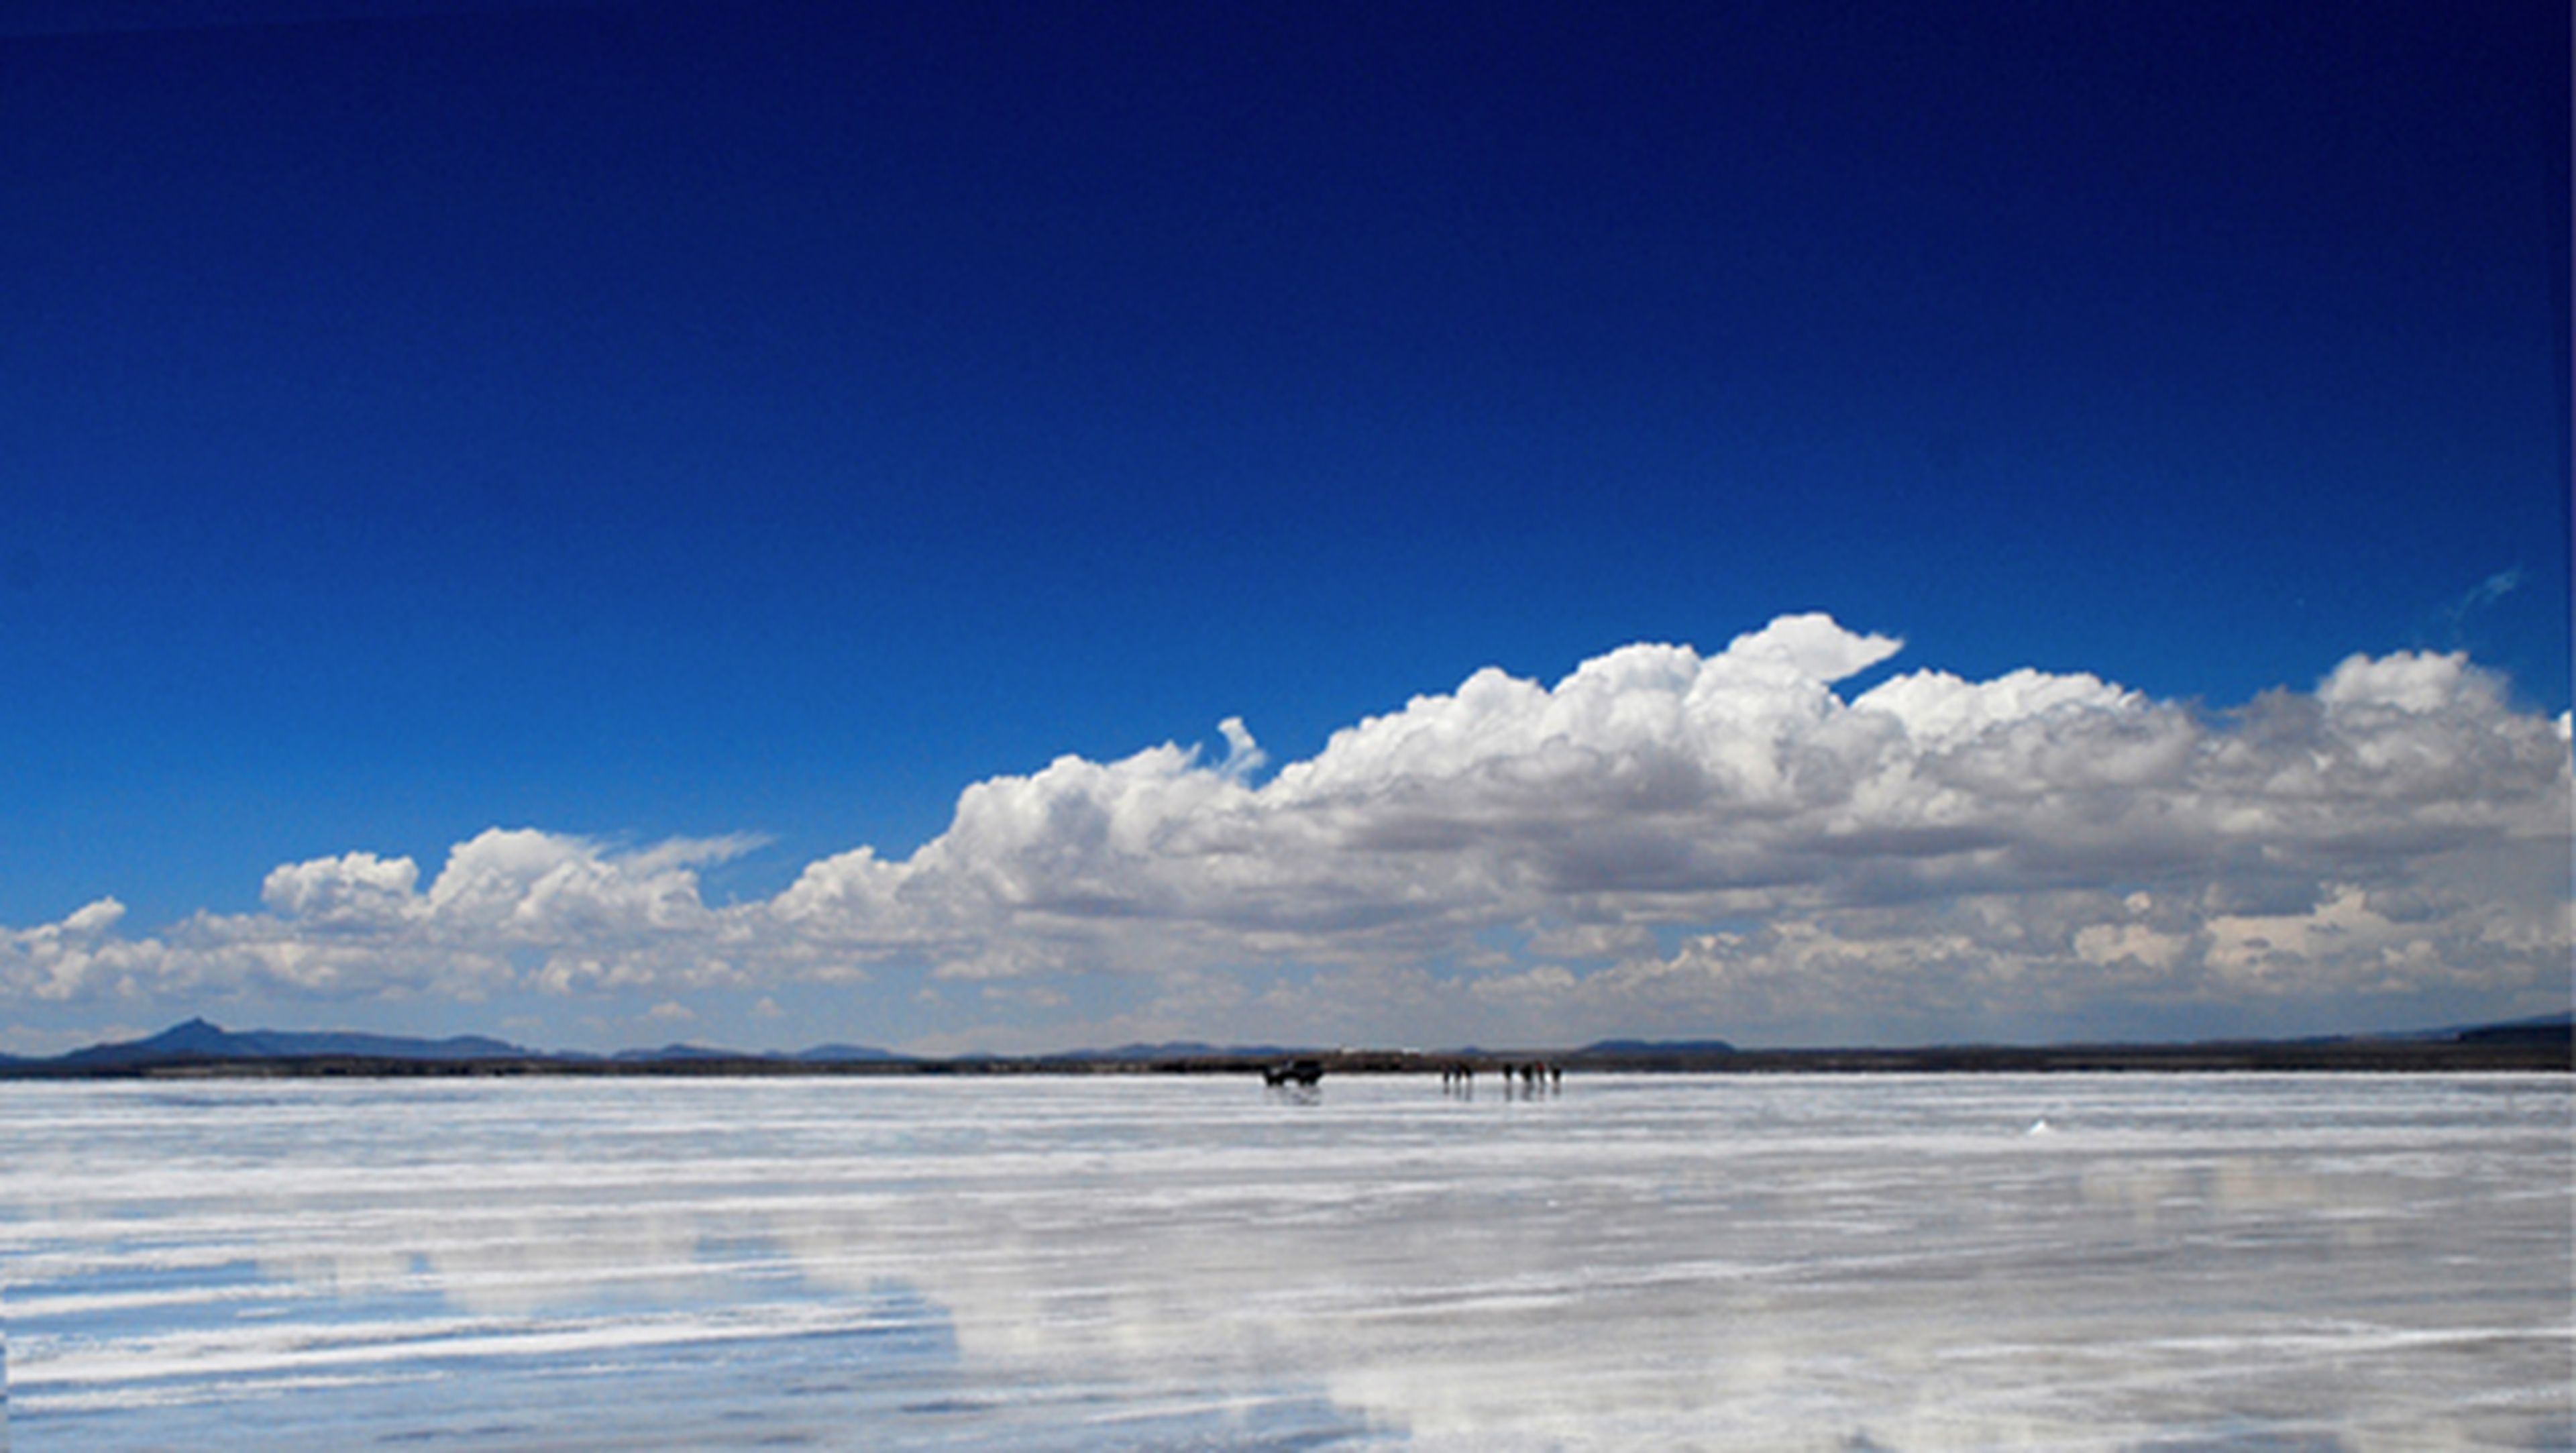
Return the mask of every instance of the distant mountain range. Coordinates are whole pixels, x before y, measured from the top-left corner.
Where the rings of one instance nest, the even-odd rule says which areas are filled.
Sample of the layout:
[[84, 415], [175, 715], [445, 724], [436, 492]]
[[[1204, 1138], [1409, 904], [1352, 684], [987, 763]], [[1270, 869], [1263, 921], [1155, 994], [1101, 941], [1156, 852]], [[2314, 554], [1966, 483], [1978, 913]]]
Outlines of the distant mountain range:
[[735, 1061], [768, 1059], [817, 1064], [905, 1061], [908, 1057], [884, 1049], [846, 1044], [823, 1045], [791, 1054], [756, 1053], [684, 1044], [622, 1051], [611, 1056], [543, 1051], [479, 1035], [432, 1039], [343, 1031], [228, 1031], [201, 1018], [193, 1018], [147, 1038], [95, 1045], [50, 1058], [0, 1056], [0, 1066], [105, 1071], [144, 1066], [253, 1061], [359, 1060], [425, 1064], [489, 1062], [570, 1063], [607, 1061], [614, 1063], [670, 1063], [694, 1060]]
[[[199, 1017], [146, 1038], [96, 1045], [46, 1059], [0, 1055], [0, 1069], [15, 1075], [106, 1075], [197, 1066], [257, 1067], [271, 1062], [287, 1074], [300, 1065], [360, 1072], [422, 1067], [426, 1072], [525, 1069], [633, 1068], [688, 1072], [697, 1067], [911, 1066], [935, 1072], [942, 1065], [1194, 1066], [1201, 1069], [1320, 1053], [1352, 1068], [1418, 1066], [1439, 1060], [1509, 1058], [1534, 1052], [1604, 1067], [1638, 1066], [1767, 1067], [1768, 1063], [1922, 1063], [1936, 1067], [1954, 1060], [2004, 1063], [2052, 1052], [1971, 1046], [1902, 1051], [1742, 1051], [1724, 1040], [1603, 1039], [1573, 1051], [1368, 1051], [1176, 1041], [1032, 1056], [963, 1055], [950, 1060], [924, 1060], [877, 1047], [835, 1043], [792, 1052], [750, 1052], [683, 1043], [600, 1054], [540, 1051], [481, 1035], [431, 1039], [342, 1031], [227, 1031]], [[2505, 1051], [2524, 1046], [2565, 1047], [2576, 1041], [2576, 1023], [2564, 1012], [2524, 1020], [2405, 1033], [2241, 1043], [2317, 1049], [2449, 1045]], [[2129, 1046], [2153, 1057], [2169, 1059], [2192, 1046]], [[2117, 1046], [2065, 1046], [2069, 1049], [2121, 1049]]]
[[55, 1058], [54, 1064], [101, 1067], [191, 1059], [272, 1059], [346, 1057], [439, 1061], [525, 1058], [533, 1056], [528, 1049], [487, 1037], [465, 1036], [434, 1040], [351, 1032], [228, 1031], [197, 1017], [145, 1039], [93, 1046]]

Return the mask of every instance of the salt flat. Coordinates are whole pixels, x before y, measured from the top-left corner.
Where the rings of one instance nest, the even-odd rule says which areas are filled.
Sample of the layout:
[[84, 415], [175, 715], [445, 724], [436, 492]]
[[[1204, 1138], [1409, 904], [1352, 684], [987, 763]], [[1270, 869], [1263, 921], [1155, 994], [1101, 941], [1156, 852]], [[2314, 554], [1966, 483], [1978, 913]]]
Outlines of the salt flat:
[[1229, 1078], [21, 1083], [1, 1086], [0, 1236], [12, 1448], [588, 1447], [2106, 1449], [2566, 1448], [2571, 1446], [2571, 1092], [2566, 1076], [1573, 1077], [1556, 1096], [1450, 1095], [1430, 1078], [1331, 1079], [1310, 1102]]

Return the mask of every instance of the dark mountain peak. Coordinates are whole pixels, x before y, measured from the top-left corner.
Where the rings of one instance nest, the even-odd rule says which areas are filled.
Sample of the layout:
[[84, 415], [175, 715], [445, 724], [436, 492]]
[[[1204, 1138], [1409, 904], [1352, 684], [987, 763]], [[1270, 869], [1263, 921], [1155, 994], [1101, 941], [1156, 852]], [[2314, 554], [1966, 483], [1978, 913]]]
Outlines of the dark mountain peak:
[[192, 1018], [154, 1035], [138, 1040], [100, 1044], [59, 1057], [66, 1064], [112, 1065], [163, 1059], [180, 1059], [240, 1054], [239, 1037], [202, 1018]]
[[239, 1037], [200, 1016], [185, 1021], [137, 1043], [176, 1047], [221, 1046]]

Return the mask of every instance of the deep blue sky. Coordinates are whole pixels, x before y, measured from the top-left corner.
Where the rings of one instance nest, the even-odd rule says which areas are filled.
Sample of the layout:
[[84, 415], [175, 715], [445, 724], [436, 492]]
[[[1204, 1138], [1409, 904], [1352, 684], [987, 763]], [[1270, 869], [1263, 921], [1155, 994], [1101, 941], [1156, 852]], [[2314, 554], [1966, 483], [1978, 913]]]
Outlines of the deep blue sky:
[[1104, 759], [1243, 716], [1277, 760], [1488, 663], [1544, 679], [1636, 639], [1719, 644], [1783, 611], [1823, 610], [1969, 677], [2040, 665], [2221, 706], [2315, 681], [2350, 651], [2465, 647], [2549, 714], [2568, 706], [2568, 17], [2563, 3], [1390, 6], [600, 5], [171, 4], [25, 5], [0, 23], [0, 630], [0, 923], [35, 924], [112, 892], [145, 924], [252, 905], [270, 865], [359, 848], [422, 858], [496, 823], [631, 840], [748, 830], [775, 844], [710, 876], [711, 898], [774, 892], [808, 858], [867, 842], [902, 853], [939, 830], [964, 783], [1073, 752]]

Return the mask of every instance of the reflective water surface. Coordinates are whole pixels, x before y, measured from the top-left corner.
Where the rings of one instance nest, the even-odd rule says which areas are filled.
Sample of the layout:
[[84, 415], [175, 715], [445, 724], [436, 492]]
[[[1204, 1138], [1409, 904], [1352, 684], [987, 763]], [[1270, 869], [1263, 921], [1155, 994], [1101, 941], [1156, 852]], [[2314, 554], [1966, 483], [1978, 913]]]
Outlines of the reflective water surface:
[[2571, 1447], [2571, 1090], [2565, 1077], [1571, 1077], [1555, 1097], [1451, 1096], [1432, 1079], [1331, 1080], [1309, 1101], [1232, 1078], [856, 1079], [0, 1085], [0, 1282], [13, 1448], [1478, 1448], [2361, 1450]]

